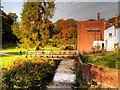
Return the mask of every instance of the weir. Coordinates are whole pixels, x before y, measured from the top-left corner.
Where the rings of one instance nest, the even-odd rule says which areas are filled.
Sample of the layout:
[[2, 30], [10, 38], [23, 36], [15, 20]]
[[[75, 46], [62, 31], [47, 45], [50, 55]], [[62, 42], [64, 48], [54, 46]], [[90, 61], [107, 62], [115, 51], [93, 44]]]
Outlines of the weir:
[[64, 88], [62, 89], [67, 88], [69, 88], [71, 90], [73, 89], [75, 85], [75, 81], [74, 81], [76, 77], [76, 74], [75, 76], [73, 69], [74, 71], [74, 64], [76, 60], [76, 59], [81, 61], [80, 59], [81, 59], [79, 51], [75, 50], [60, 50], [56, 51], [48, 50], [50, 51], [46, 50], [42, 50], [38, 51], [30, 51], [26, 52], [26, 57], [42, 57], [55, 60], [61, 60], [59, 65], [58, 68], [57, 68], [52, 81], [51, 82], [47, 87], [48, 90], [52, 88]]
[[73, 72], [74, 66], [73, 67], [75, 59], [63, 59], [60, 63], [60, 64], [57, 69], [53, 79], [51, 83], [49, 84], [47, 88], [49, 89], [52, 88], [68, 88], [72, 89], [73, 86], [74, 88], [75, 81], [74, 81], [76, 76]]

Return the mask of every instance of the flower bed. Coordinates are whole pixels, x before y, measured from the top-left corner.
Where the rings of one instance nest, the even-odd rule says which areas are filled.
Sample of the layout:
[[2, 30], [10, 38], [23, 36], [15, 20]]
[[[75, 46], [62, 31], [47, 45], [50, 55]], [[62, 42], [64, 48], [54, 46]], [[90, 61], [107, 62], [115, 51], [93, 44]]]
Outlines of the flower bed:
[[11, 65], [6, 68], [2, 68], [2, 87], [3, 89], [16, 88], [27, 88], [38, 87], [42, 87], [42, 85], [44, 85], [47, 81], [48, 83], [49, 78], [54, 75], [56, 67], [56, 63], [52, 60], [43, 59], [39, 58], [32, 58], [34, 59], [29, 60], [31, 59], [18, 59], [14, 61], [12, 65]]

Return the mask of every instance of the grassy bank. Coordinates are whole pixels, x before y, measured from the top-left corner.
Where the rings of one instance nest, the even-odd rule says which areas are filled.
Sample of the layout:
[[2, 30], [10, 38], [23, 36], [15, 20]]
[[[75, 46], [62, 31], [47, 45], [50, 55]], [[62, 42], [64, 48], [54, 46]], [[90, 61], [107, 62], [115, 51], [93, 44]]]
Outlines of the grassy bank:
[[120, 52], [111, 52], [113, 53], [108, 53], [102, 54], [91, 56], [83, 56], [86, 62], [96, 64], [94, 65], [99, 65], [110, 68], [120, 69], [120, 65], [119, 67], [120, 63], [119, 60], [120, 62]]

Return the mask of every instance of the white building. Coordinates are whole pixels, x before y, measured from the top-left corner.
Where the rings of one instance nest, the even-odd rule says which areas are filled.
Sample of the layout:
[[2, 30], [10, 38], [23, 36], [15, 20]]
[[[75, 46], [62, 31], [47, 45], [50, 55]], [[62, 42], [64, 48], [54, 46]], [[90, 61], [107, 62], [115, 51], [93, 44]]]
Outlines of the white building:
[[115, 28], [117, 27], [113, 26], [104, 31], [104, 46], [105, 46], [107, 51], [113, 51], [114, 49], [114, 44], [117, 44], [118, 43], [119, 48], [120, 46], [120, 28]]

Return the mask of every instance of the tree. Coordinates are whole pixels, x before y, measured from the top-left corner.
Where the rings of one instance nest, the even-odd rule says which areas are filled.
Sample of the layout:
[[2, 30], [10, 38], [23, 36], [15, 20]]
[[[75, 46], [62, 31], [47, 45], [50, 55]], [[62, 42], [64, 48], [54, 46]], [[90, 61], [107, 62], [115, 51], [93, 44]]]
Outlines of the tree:
[[98, 21], [95, 19], [89, 19], [86, 21]]
[[12, 22], [17, 23], [17, 18], [19, 17], [15, 14], [17, 13], [12, 13], [10, 12], [9, 11], [8, 16], [11, 20]]
[[[76, 40], [77, 36], [76, 33], [77, 35], [77, 22], [73, 19], [69, 19], [67, 20], [60, 20], [60, 23], [58, 24], [59, 28], [58, 26], [59, 33], [55, 35], [54, 36], [59, 40], [57, 41], [61, 41], [63, 45], [64, 44], [76, 44]], [[57, 22], [58, 22], [58, 21], [57, 20]], [[57, 26], [56, 25], [56, 27], [57, 27]]]
[[[115, 22], [115, 18], [117, 17], [113, 17], [107, 20], [111, 23], [114, 23]], [[118, 17], [118, 21], [120, 21], [120, 14]]]
[[[8, 14], [8, 15], [4, 12], [2, 10], [2, 16], [1, 14], [2, 18], [2, 40], [3, 44], [5, 42], [14, 42], [15, 43], [17, 39], [17, 37], [12, 33], [11, 26], [14, 22], [17, 22], [13, 20], [15, 19], [11, 18], [11, 16], [13, 13]], [[14, 14], [16, 17], [17, 20], [17, 16], [14, 12]]]
[[60, 23], [65, 20], [62, 19], [60, 19], [54, 23], [54, 33], [53, 31], [54, 35], [60, 33], [61, 30]]
[[14, 33], [20, 40], [18, 44], [20, 46], [25, 48], [32, 47], [30, 48], [35, 47], [36, 47], [40, 45], [43, 46], [49, 41], [50, 35], [50, 31], [51, 27], [50, 29], [51, 22], [48, 20], [51, 19], [54, 14], [55, 6], [54, 2], [27, 2], [22, 6], [24, 7], [21, 14], [22, 17], [20, 18], [22, 19], [20, 25], [21, 26], [14, 25], [13, 27], [13, 31]]

